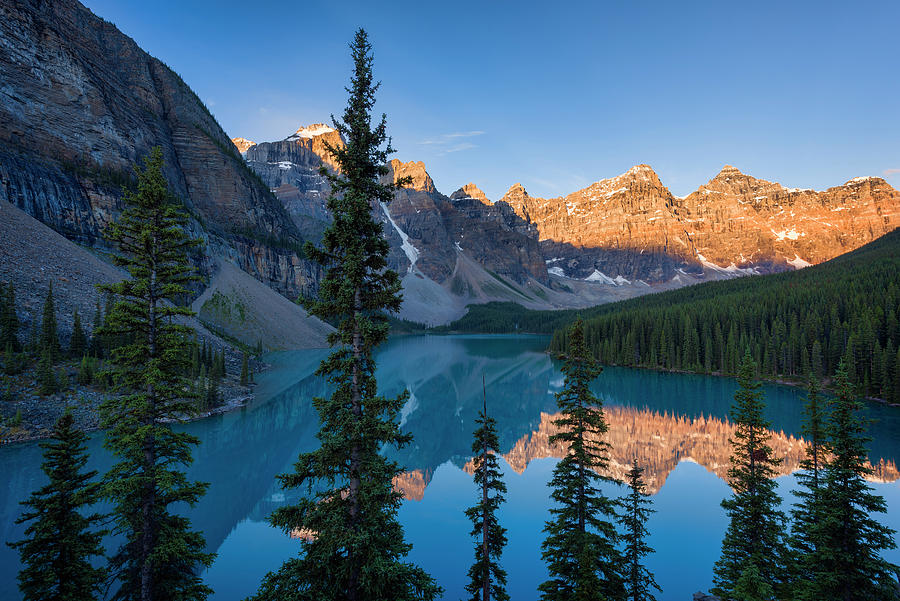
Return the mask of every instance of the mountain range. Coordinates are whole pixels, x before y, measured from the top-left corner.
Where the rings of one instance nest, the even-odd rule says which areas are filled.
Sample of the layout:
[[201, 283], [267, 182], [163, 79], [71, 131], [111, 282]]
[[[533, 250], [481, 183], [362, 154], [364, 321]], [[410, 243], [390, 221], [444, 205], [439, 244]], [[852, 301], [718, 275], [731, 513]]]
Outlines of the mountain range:
[[[261, 306], [282, 306], [262, 299], [270, 290], [291, 300], [316, 294], [323, 270], [303, 257], [302, 244], [319, 241], [331, 218], [325, 202], [330, 188], [320, 169], [337, 169], [327, 147], [344, 144], [338, 132], [322, 122], [302, 127], [278, 141], [256, 143], [246, 138], [230, 138], [190, 87], [169, 67], [140, 48], [133, 40], [76, 1], [0, 0], [0, 198], [82, 246], [106, 252], [103, 229], [121, 210], [122, 190], [134, 182], [132, 166], [157, 145], [162, 147], [170, 187], [191, 214], [190, 233], [206, 242], [203, 253], [193, 258], [204, 279], [195, 294], [211, 300], [215, 291], [234, 296]], [[560, 198], [532, 198], [520, 183], [493, 202], [472, 182], [447, 195], [437, 189], [423, 162], [392, 160], [389, 179], [411, 178], [390, 204], [373, 206], [373, 216], [382, 222], [391, 249], [388, 263], [403, 276], [404, 302], [400, 317], [432, 325], [452, 322], [472, 303], [511, 301], [536, 309], [583, 307], [715, 279], [800, 268], [851, 250], [897, 227], [900, 194], [881, 178], [861, 177], [821, 192], [794, 189], [751, 177], [729, 166], [684, 199], [673, 195], [649, 166], [641, 165]], [[216, 328], [253, 344], [253, 335], [229, 324], [219, 311]], [[265, 286], [256, 288], [225, 265], [234, 266]]]
[[[514, 184], [503, 197], [494, 203], [472, 182], [446, 196], [438, 191], [423, 162], [401, 162], [395, 159], [390, 164], [393, 180], [412, 178], [390, 204], [373, 211], [383, 222], [392, 247], [391, 266], [404, 274], [406, 301], [402, 315], [413, 320], [437, 322], [458, 315], [466, 303], [509, 299], [534, 308], [578, 307], [714, 279], [798, 269], [827, 260], [861, 246], [894, 229], [900, 219], [900, 193], [879, 177], [860, 177], [824, 191], [790, 188], [750, 176], [727, 164], [714, 178], [684, 198], [672, 194], [649, 165], [637, 165], [617, 177], [605, 179], [565, 196], [547, 199], [530, 196], [521, 184]], [[337, 132], [325, 124], [302, 127], [282, 141], [256, 144], [242, 138], [232, 139], [249, 164], [277, 196], [304, 234], [316, 240], [330, 219], [324, 202], [330, 190], [319, 168], [334, 169], [328, 148], [344, 144]]]

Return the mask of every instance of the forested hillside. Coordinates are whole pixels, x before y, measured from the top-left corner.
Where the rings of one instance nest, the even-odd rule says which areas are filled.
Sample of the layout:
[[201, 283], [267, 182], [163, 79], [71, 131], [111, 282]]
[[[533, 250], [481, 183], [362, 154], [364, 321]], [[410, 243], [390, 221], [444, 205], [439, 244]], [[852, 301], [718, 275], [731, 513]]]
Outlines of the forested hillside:
[[[900, 228], [859, 249], [818, 266], [792, 272], [709, 283], [582, 311], [586, 318], [585, 331], [589, 347], [602, 362], [619, 365], [735, 374], [744, 349], [748, 346], [764, 377], [801, 376], [811, 370], [821, 377], [831, 377], [842, 359], [847, 362], [851, 379], [866, 394], [900, 403]], [[520, 312], [511, 318], [524, 329], [542, 330], [545, 324], [559, 325], [544, 312]], [[549, 349], [563, 353], [567, 344], [565, 330], [556, 329]], [[560, 314], [560, 319], [571, 318], [566, 314]]]

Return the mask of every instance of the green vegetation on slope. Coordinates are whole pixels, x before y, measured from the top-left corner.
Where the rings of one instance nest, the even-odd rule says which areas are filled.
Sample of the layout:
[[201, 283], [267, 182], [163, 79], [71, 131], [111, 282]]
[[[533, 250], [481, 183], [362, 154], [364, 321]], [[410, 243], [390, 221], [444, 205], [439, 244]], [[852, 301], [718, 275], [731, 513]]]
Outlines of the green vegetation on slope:
[[[820, 377], [834, 375], [842, 358], [846, 363], [851, 381], [865, 394], [900, 402], [900, 229], [869, 244], [821, 265], [794, 272], [708, 283], [598, 307], [582, 312], [587, 318], [585, 332], [590, 349], [602, 363], [704, 372], [736, 373], [743, 350], [748, 346], [762, 376], [800, 376], [811, 371]], [[550, 322], [545, 316], [526, 311], [515, 317], [526, 327]], [[566, 332], [557, 329], [550, 346], [552, 352], [564, 352], [567, 346]]]

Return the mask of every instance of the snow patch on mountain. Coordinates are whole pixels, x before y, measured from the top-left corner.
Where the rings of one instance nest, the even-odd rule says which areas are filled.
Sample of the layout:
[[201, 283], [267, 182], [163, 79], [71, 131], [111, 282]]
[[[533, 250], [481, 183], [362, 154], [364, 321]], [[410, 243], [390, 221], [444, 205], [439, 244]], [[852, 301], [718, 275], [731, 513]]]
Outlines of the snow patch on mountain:
[[287, 138], [286, 141], [295, 141], [302, 138], [306, 139], [310, 139], [320, 135], [322, 135], [336, 131], [334, 128], [324, 124], [315, 124], [299, 128], [296, 132]]
[[393, 227], [396, 230], [402, 241], [401, 248], [411, 263], [407, 272], [412, 273], [416, 262], [419, 256], [419, 252], [411, 243], [408, 236], [395, 222], [390, 214], [386, 203], [380, 202], [381, 207], [387, 219]]

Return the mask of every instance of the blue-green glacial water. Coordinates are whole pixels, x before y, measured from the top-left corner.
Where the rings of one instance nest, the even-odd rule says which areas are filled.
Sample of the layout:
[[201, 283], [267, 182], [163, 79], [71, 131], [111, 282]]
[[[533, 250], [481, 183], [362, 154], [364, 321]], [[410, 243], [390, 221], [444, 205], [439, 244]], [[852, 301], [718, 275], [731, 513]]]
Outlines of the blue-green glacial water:
[[[409, 558], [426, 568], [445, 589], [445, 600], [463, 599], [465, 576], [474, 552], [464, 511], [477, 497], [467, 470], [474, 420], [482, 404], [482, 373], [485, 377], [489, 411], [498, 421], [508, 495], [500, 515], [510, 540], [503, 557], [513, 600], [537, 599], [536, 586], [547, 576], [539, 552], [548, 505], [548, 481], [556, 460], [545, 439], [562, 378], [557, 366], [543, 351], [547, 338], [520, 336], [419, 336], [394, 338], [378, 354], [380, 389], [389, 395], [408, 389], [412, 395], [403, 412], [403, 428], [415, 434], [412, 445], [392, 455], [411, 472], [402, 484], [407, 497], [399, 514], [413, 548]], [[594, 384], [595, 392], [605, 399], [615, 468], [624, 469], [634, 455], [646, 466], [656, 512], [650, 521], [651, 545], [657, 550], [647, 561], [663, 590], [659, 600], [687, 601], [695, 591], [708, 588], [726, 521], [718, 502], [729, 493], [723, 477], [729, 458], [727, 414], [736, 385], [732, 379], [607, 368]], [[194, 527], [203, 531], [210, 551], [218, 553], [215, 564], [203, 574], [217, 601], [239, 600], [254, 592], [261, 577], [298, 551], [299, 542], [266, 524], [266, 515], [296, 497], [297, 491], [281, 491], [273, 476], [289, 470], [298, 453], [315, 448], [318, 424], [311, 397], [328, 393], [325, 384], [312, 373], [326, 351], [304, 351], [270, 355], [273, 368], [260, 376], [255, 403], [241, 410], [181, 426], [201, 439], [189, 477], [212, 483], [199, 506], [188, 511]], [[13, 523], [19, 512], [18, 502], [43, 483], [40, 450], [35, 442], [0, 447], [0, 542], [20, 539], [23, 528]], [[900, 410], [873, 404], [866, 411], [876, 422], [872, 427], [871, 459], [879, 469], [874, 488], [887, 499], [889, 511], [882, 521], [900, 530], [900, 483], [895, 465], [900, 457]], [[803, 451], [797, 438], [802, 414], [802, 390], [767, 384], [765, 391], [774, 432], [773, 448], [786, 458], [778, 487], [788, 503], [795, 480], [791, 474]], [[0, 544], [0, 600], [20, 599], [14, 579], [19, 567], [16, 552]], [[91, 436], [91, 467], [103, 471], [111, 463], [99, 433]], [[609, 495], [621, 495], [625, 490], [610, 486]], [[893, 551], [887, 557], [900, 564], [900, 553]]]

